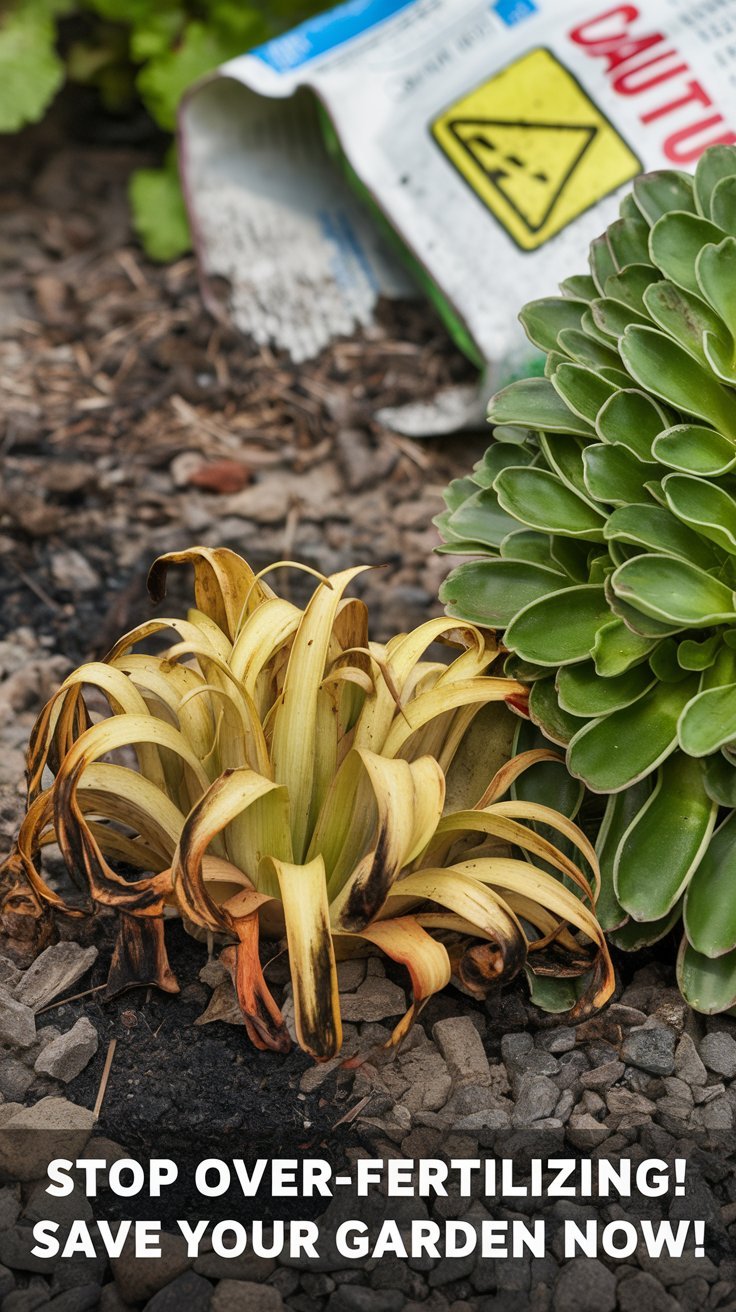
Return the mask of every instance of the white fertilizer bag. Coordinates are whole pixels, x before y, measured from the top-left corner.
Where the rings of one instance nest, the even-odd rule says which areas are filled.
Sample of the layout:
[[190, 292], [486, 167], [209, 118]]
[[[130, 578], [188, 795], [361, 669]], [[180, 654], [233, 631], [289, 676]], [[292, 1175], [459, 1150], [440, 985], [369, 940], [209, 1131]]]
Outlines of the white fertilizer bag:
[[238, 328], [304, 361], [335, 337], [371, 323], [379, 296], [406, 295], [420, 285], [439, 309], [459, 345], [500, 384], [530, 365], [529, 351], [515, 317], [523, 301], [554, 291], [561, 279], [579, 271], [585, 246], [614, 218], [621, 195], [638, 173], [659, 167], [690, 171], [707, 145], [736, 142], [736, 0], [642, 0], [637, 4], [587, 0], [352, 0], [222, 67], [187, 96], [181, 114], [182, 173], [205, 289], [215, 277], [227, 279], [229, 312]]

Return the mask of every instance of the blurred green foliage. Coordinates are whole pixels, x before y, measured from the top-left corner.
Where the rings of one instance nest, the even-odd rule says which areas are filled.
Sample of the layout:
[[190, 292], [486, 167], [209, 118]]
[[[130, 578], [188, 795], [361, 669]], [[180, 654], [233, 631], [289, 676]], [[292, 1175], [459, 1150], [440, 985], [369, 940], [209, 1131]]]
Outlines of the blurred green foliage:
[[[67, 0], [0, 0], [0, 133], [11, 133], [42, 118], [66, 80], [95, 86], [107, 111], [123, 113], [141, 101], [159, 128], [173, 133], [178, 103], [187, 87], [211, 69], [330, 6], [327, 0]], [[131, 179], [130, 196], [136, 230], [149, 256], [166, 262], [189, 250], [189, 232], [178, 179], [175, 149], [169, 150], [163, 168], [139, 170]]]

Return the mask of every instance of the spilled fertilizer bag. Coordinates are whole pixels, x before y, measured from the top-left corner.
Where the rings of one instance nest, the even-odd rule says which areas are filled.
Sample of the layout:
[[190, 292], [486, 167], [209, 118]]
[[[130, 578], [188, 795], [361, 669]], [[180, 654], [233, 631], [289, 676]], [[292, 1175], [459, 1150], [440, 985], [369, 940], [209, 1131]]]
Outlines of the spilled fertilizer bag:
[[228, 63], [188, 94], [181, 112], [182, 173], [205, 289], [226, 279], [228, 312], [239, 329], [287, 351], [296, 362], [312, 357], [334, 338], [371, 324], [379, 297], [416, 294], [417, 283], [438, 307], [456, 341], [497, 385], [535, 366], [515, 315], [523, 301], [554, 292], [559, 282], [579, 268], [581, 250], [614, 219], [620, 195], [637, 173], [661, 167], [691, 171], [704, 148], [717, 142], [736, 143], [736, 0], [658, 0], [612, 5], [594, 0], [353, 0]]

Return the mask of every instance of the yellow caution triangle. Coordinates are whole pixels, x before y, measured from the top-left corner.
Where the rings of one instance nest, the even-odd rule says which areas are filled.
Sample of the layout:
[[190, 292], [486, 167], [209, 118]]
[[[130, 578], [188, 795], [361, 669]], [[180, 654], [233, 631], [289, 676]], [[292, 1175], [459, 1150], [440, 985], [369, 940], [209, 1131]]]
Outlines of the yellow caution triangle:
[[546, 123], [475, 118], [453, 118], [446, 124], [458, 143], [531, 233], [538, 233], [547, 221], [563, 191], [598, 133], [597, 125]]

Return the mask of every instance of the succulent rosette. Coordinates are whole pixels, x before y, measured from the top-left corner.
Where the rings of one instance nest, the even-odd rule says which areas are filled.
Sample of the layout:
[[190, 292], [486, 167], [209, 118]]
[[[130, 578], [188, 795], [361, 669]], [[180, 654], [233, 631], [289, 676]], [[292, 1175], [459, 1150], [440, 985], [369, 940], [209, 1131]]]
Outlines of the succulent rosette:
[[530, 340], [545, 354], [544, 375], [512, 383], [493, 398], [489, 412], [496, 440], [470, 476], [450, 484], [439, 524], [446, 553], [470, 556], [448, 576], [441, 594], [450, 615], [504, 632], [508, 673], [531, 684], [530, 715], [547, 739], [565, 746], [568, 771], [601, 799], [597, 845], [603, 881], [597, 914], [616, 942], [627, 948], [654, 941], [683, 919], [684, 933], [677, 969], [684, 997], [697, 1009], [716, 1013], [736, 1003], [736, 480], [736, 147], [718, 146], [704, 152], [693, 177], [671, 170], [641, 176], [621, 202], [620, 215], [590, 247], [589, 272], [566, 279], [559, 295], [528, 303], [519, 316]]

